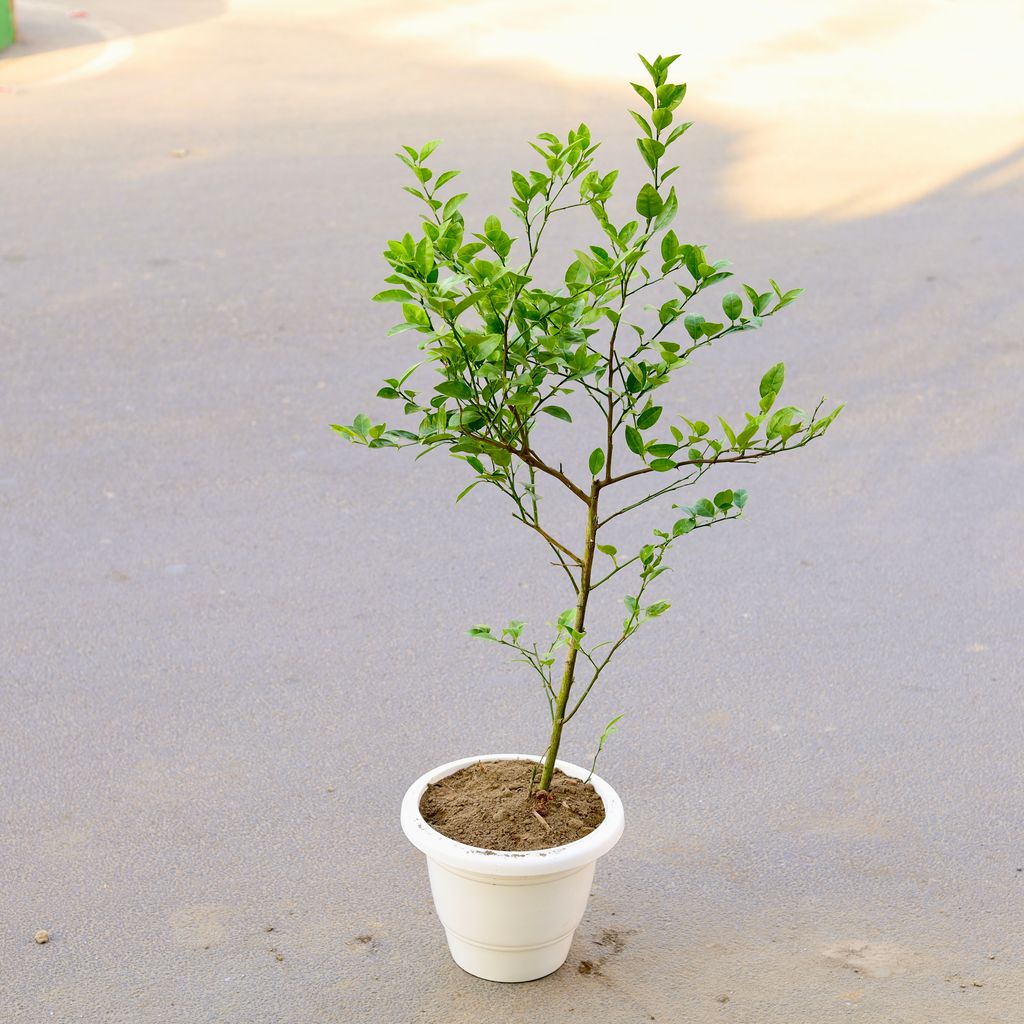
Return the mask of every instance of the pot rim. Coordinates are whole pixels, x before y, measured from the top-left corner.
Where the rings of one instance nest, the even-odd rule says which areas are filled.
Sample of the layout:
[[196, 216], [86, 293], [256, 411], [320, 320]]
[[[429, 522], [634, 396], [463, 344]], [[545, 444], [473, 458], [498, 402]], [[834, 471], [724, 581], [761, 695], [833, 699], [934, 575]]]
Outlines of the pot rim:
[[[454, 869], [495, 876], [526, 876], [555, 874], [578, 869], [595, 861], [615, 846], [624, 831], [624, 813], [620, 797], [609, 784], [594, 773], [590, 780], [604, 804], [605, 816], [601, 824], [586, 836], [565, 845], [532, 851], [496, 851], [467, 845], [443, 835], [428, 824], [419, 812], [419, 803], [427, 786], [473, 763], [504, 760], [540, 761], [540, 757], [524, 754], [484, 754], [451, 761], [424, 774], [406, 790], [401, 807], [402, 828], [410, 842], [430, 858]], [[590, 774], [588, 770], [561, 760], [556, 760], [556, 767], [568, 775], [583, 780]]]

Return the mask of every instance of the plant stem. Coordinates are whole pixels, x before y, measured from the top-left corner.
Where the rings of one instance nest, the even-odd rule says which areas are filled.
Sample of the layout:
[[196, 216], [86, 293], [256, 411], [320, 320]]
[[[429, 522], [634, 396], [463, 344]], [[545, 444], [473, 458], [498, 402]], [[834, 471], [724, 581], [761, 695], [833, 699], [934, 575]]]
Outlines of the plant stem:
[[[544, 766], [540, 784], [540, 790], [549, 791], [552, 780], [568, 703], [574, 679], [576, 662], [580, 641], [571, 636], [565, 660], [561, 685], [556, 701], [550, 741], [544, 760]], [[596, 479], [592, 485], [588, 501], [585, 541], [582, 559], [574, 622], [574, 629], [578, 635], [584, 632], [587, 604], [592, 588], [591, 583], [598, 524], [598, 508], [600, 488]]]

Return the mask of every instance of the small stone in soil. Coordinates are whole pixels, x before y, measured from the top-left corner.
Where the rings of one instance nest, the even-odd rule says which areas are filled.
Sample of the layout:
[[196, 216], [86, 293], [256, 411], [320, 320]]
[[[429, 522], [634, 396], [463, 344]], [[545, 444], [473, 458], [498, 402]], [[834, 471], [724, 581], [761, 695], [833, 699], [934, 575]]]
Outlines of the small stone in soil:
[[591, 961], [587, 960], [580, 961], [578, 968], [578, 973], [585, 975], [591, 974], [593, 971], [593, 965]]
[[48, 931], [41, 929], [34, 934], [34, 941], [40, 945], [48, 943], [50, 938]]
[[724, 994], [717, 997], [716, 1002], [723, 1004], [730, 1002], [730, 997]]

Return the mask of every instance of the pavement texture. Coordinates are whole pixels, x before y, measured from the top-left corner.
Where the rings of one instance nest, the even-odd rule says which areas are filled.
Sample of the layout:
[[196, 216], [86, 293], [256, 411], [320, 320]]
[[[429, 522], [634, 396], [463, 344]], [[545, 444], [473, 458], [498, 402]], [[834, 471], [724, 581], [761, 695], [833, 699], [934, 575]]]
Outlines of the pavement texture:
[[[696, 126], [682, 143], [680, 233], [735, 261], [743, 279], [808, 289], [790, 314], [696, 362], [668, 397], [705, 415], [741, 413], [768, 365], [787, 361], [787, 398], [801, 405], [826, 392], [849, 407], [823, 444], [715, 481], [751, 490], [744, 521], [687, 539], [660, 591], [675, 607], [626, 651], [566, 736], [563, 757], [586, 762], [607, 719], [627, 712], [599, 767], [626, 801], [627, 835], [599, 866], [592, 901], [565, 968], [537, 984], [501, 987], [466, 976], [448, 959], [422, 862], [397, 827], [400, 795], [420, 772], [460, 755], [543, 746], [546, 709], [531, 680], [464, 627], [516, 617], [540, 626], [570, 603], [541, 543], [480, 488], [454, 508], [465, 468], [453, 460], [353, 449], [326, 424], [392, 408], [372, 398], [382, 378], [416, 361], [409, 335], [384, 340], [391, 310], [368, 302], [383, 276], [382, 242], [416, 224], [397, 145], [445, 137], [434, 164], [461, 168], [469, 218], [505, 209], [510, 166], [530, 166], [526, 138], [586, 119], [605, 144], [599, 162], [640, 178], [625, 83], [558, 72], [539, 59], [490, 58], [384, 31], [424, 8], [299, 3], [292, 8], [186, 0], [157, 6], [99, 0], [79, 19], [57, 4], [20, 5], [24, 38], [0, 63], [0, 1019], [11, 1024], [365, 1022], [734, 1022], [738, 1024], [1013, 1024], [1024, 1007], [1024, 711], [1022, 695], [1022, 189], [1019, 137], [913, 198], [850, 216], [749, 211], [723, 185], [746, 158], [744, 130], [700, 104], [701, 80], [689, 75]], [[553, 249], [599, 239], [582, 219], [551, 230]], [[816, 150], [843, 136], [841, 120], [815, 123]], [[794, 157], [786, 209], [798, 208], [804, 170]], [[669, 49], [671, 24], [648, 35]]]

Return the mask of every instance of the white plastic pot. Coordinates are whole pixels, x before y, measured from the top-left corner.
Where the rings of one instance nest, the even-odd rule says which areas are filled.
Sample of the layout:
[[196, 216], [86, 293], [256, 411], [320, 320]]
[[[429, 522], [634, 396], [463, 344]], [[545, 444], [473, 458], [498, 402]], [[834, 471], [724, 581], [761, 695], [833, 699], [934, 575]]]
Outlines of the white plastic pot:
[[[625, 825], [622, 804], [614, 789], [595, 774], [590, 780], [604, 803], [605, 819], [586, 837], [562, 846], [534, 851], [498, 852], [465, 845], [440, 834], [424, 821], [418, 807], [427, 786], [465, 767], [481, 761], [516, 760], [538, 761], [535, 756], [506, 754], [469, 757], [440, 766], [419, 778], [406, 792], [401, 809], [402, 828], [411, 842], [426, 855], [433, 900], [455, 962], [468, 973], [490, 981], [519, 982], [538, 979], [558, 969], [566, 960], [575, 931], [585, 911], [597, 859], [611, 849], [621, 836]], [[589, 775], [586, 769], [558, 760], [555, 765], [566, 774], [583, 780]]]

